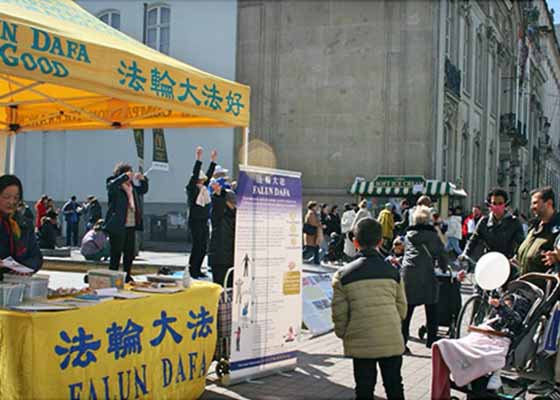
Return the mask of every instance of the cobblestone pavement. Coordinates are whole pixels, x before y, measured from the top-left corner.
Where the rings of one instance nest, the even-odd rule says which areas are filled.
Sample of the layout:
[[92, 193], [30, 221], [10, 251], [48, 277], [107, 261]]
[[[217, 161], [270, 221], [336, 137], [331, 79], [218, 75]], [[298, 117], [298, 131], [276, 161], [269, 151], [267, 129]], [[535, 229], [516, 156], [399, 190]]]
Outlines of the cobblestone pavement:
[[[201, 398], [205, 400], [216, 399], [256, 399], [260, 400], [289, 399], [354, 399], [354, 380], [351, 360], [343, 357], [342, 342], [332, 332], [318, 337], [312, 338], [309, 334], [305, 335], [300, 343], [297, 368], [287, 376], [277, 374], [260, 379], [258, 383], [241, 383], [227, 388], [218, 385], [213, 365], [210, 369], [206, 391]], [[425, 317], [422, 307], [418, 307], [413, 318], [411, 329], [412, 338], [409, 344], [413, 355], [404, 357], [402, 372], [407, 399], [429, 399], [431, 377], [431, 367], [430, 350], [416, 339], [418, 328], [424, 323]], [[76, 273], [49, 271], [40, 271], [51, 276], [50, 287], [84, 287], [83, 273]], [[386, 398], [380, 377], [375, 392], [378, 397]]]
[[[208, 385], [202, 399], [206, 400], [215, 399], [257, 399], [261, 400], [292, 399], [354, 399], [354, 385], [352, 365], [352, 360], [343, 357], [342, 341], [336, 337], [333, 332], [313, 339], [308, 336], [303, 338], [298, 356], [298, 367], [290, 373], [290, 377], [276, 374], [259, 380], [262, 384], [252, 383], [243, 383], [226, 388], [217, 384], [217, 377], [211, 369], [208, 379]], [[404, 357], [402, 371], [406, 398], [410, 400], [429, 399], [430, 395], [431, 375], [431, 363], [430, 350], [416, 339], [418, 328], [424, 323], [425, 317], [422, 307], [418, 307], [413, 318], [411, 332], [412, 337], [409, 345], [413, 355]], [[375, 391], [376, 397], [385, 398], [385, 393], [379, 376]]]

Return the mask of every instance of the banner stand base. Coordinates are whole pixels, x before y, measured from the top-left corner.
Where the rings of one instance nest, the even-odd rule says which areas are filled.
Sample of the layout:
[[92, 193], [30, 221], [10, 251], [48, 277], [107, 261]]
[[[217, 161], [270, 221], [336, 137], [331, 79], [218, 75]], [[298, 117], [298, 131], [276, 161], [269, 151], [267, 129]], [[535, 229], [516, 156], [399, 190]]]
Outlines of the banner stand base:
[[246, 380], [245, 379], [245, 383], [260, 385], [264, 384], [264, 382], [262, 381], [256, 380], [251, 378]]
[[218, 382], [222, 386], [227, 387], [242, 383], [262, 384], [266, 383], [261, 381], [257, 381], [256, 378], [264, 378], [271, 375], [280, 374], [283, 376], [288, 376], [287, 372], [293, 371], [297, 368], [297, 364], [293, 364], [295, 365], [283, 367], [277, 370], [270, 370], [264, 371], [260, 373], [255, 374], [252, 378], [242, 378], [232, 379], [231, 374], [227, 374], [220, 378]]

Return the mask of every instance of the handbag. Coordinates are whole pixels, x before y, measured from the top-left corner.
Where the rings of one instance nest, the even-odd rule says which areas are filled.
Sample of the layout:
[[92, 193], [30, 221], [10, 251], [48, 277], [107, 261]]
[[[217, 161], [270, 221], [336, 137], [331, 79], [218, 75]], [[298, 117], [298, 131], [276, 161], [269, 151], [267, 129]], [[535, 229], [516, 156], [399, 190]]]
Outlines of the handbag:
[[[440, 287], [441, 283], [437, 278], [435, 275], [435, 271], [434, 272], [434, 282], [435, 294], [434, 292], [435, 303], [439, 302]], [[428, 255], [432, 261], [432, 264], [435, 270], [435, 268], [439, 268], [439, 259], [433, 257], [431, 253], [425, 244], [421, 244], [424, 250]]]
[[543, 353], [548, 356], [556, 354], [558, 352], [558, 348], [560, 337], [560, 303], [557, 303], [555, 307], [554, 307], [546, 324], [543, 336], [542, 341], [539, 347], [538, 353]]
[[315, 235], [317, 232], [317, 227], [314, 226], [308, 223], [304, 223], [303, 226], [303, 233], [310, 235]]

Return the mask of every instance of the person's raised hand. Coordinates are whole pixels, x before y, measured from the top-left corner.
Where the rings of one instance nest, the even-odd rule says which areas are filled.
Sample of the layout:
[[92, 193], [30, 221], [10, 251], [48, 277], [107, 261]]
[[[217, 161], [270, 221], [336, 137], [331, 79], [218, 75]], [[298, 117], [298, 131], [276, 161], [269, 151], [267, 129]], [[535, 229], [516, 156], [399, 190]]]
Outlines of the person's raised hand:
[[200, 161], [202, 160], [203, 148], [201, 146], [197, 146], [195, 153], [196, 157], [197, 160]]
[[137, 181], [142, 180], [146, 179], [145, 178], [144, 175], [140, 172], [136, 172], [134, 175], [134, 179], [139, 180]]
[[210, 157], [212, 162], [215, 162], [217, 158], [217, 156], [218, 154], [216, 150], [214, 150], [216, 149], [212, 150], [211, 155]]
[[557, 263], [558, 263], [558, 256], [555, 251], [547, 251], [543, 253], [542, 260], [544, 264], [548, 267], [551, 267]]

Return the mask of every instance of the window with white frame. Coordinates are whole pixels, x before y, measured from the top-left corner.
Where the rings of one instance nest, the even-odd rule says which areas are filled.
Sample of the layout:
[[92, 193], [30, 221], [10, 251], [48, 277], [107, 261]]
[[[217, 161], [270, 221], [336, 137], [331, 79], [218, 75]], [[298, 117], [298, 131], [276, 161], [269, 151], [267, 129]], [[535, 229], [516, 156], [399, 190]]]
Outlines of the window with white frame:
[[165, 54], [169, 54], [170, 42], [170, 8], [166, 5], [156, 5], [147, 9], [146, 36], [146, 44], [151, 47]]
[[464, 33], [464, 38], [463, 61], [463, 88], [467, 93], [471, 93], [472, 77], [472, 69], [470, 63], [471, 58], [472, 60], [472, 28], [470, 18], [465, 18]]
[[498, 111], [499, 102], [502, 94], [500, 91], [501, 87], [500, 82], [501, 84], [501, 76], [500, 69], [498, 63], [498, 57], [496, 54], [493, 59], [493, 70], [494, 72], [492, 76], [491, 75], [493, 89], [492, 87], [493, 96], [491, 108], [491, 111], [496, 115]]
[[475, 58], [476, 62], [475, 79], [475, 99], [479, 104], [483, 104], [483, 84], [484, 78], [483, 74], [484, 68], [483, 38], [481, 33], [478, 33], [476, 39], [476, 54]]
[[458, 50], [458, 45], [457, 41], [458, 35], [458, 25], [457, 20], [458, 8], [458, 4], [456, 0], [449, 0], [447, 4], [446, 27], [446, 55], [454, 65], [458, 64], [457, 56]]
[[445, 124], [443, 133], [442, 154], [442, 179], [447, 180], [450, 167], [449, 163], [450, 159], [450, 150], [449, 146], [450, 138], [450, 132], [451, 130], [447, 123]]
[[119, 11], [115, 10], [105, 10], [98, 15], [98, 18], [105, 23], [115, 29], [120, 30], [121, 23], [121, 19]]

